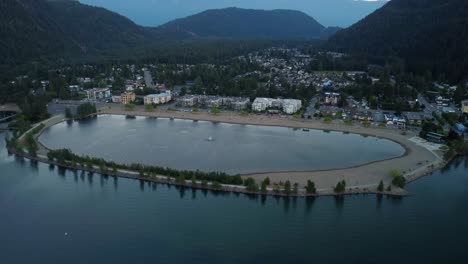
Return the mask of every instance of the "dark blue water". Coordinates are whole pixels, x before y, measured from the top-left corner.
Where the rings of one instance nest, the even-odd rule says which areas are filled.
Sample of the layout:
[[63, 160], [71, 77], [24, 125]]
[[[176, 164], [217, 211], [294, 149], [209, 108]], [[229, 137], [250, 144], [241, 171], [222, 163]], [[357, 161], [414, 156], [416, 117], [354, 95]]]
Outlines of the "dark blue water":
[[331, 197], [322, 197], [315, 200], [297, 199], [254, 198], [232, 194], [224, 195], [187, 189], [183, 191], [163, 185], [150, 185], [138, 181], [59, 171], [43, 164], [34, 164], [5, 154], [2, 133], [0, 136], [0, 263], [372, 263], [464, 263], [468, 254], [468, 159], [459, 158], [445, 170], [437, 172], [409, 186], [409, 191], [415, 195], [402, 199], [378, 198], [372, 195], [346, 197], [342, 200]]
[[403, 147], [389, 140], [339, 132], [327, 132], [316, 130], [304, 131], [281, 127], [256, 126], [206, 122], [196, 122], [184, 120], [157, 119], [140, 117], [133, 119], [127, 119], [123, 116], [108, 115], [69, 124], [62, 123], [46, 130], [39, 140], [51, 148], [69, 148], [76, 153], [113, 160], [122, 163], [139, 163], [181, 169], [209, 171], [222, 171], [230, 173], [245, 173], [279, 171], [299, 171], [350, 167], [373, 161], [401, 156], [405, 153]]

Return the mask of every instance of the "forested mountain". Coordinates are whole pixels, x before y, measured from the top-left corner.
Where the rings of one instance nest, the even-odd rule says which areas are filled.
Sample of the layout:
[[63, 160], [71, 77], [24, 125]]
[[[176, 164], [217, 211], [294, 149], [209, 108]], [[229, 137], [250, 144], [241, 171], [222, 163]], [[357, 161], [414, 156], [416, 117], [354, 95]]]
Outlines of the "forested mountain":
[[0, 0], [0, 65], [21, 64], [32, 60], [41, 61], [56, 61], [60, 59], [68, 61], [74, 58], [86, 59], [118, 54], [122, 58], [127, 54], [149, 54], [160, 47], [162, 42], [185, 40], [213, 39], [238, 39], [247, 38], [252, 39], [315, 38], [321, 35], [327, 36], [333, 33], [336, 29], [326, 29], [312, 18], [303, 13], [295, 11], [279, 10], [274, 11], [246, 10], [234, 8], [208, 11], [155, 28], [144, 27], [137, 25], [125, 17], [102, 8], [94, 7], [82, 4], [74, 0]]
[[383, 7], [349, 28], [339, 32], [328, 40], [328, 48], [338, 51], [347, 52], [368, 56], [394, 56], [403, 58], [408, 69], [414, 72], [427, 75], [431, 75], [435, 78], [446, 78], [452, 81], [457, 81], [468, 77], [468, 0], [392, 0]]
[[[330, 32], [313, 18], [302, 12], [290, 10], [274, 10], [270, 11], [233, 8], [227, 8], [223, 9], [209, 10], [182, 19], [178, 19], [161, 26], [160, 29], [171, 29], [174, 31], [185, 32], [194, 37], [227, 38], [271, 38], [275, 39], [286, 38], [304, 38], [309, 39], [322, 37], [323, 33], [329, 34]], [[334, 28], [330, 28], [332, 32], [337, 30]]]
[[143, 45], [149, 41], [153, 41], [156, 37], [155, 33], [149, 29], [137, 25], [128, 19], [105, 9], [88, 6], [72, 0], [0, 0], [0, 55], [0, 64], [11, 63], [19, 63], [29, 59], [37, 59], [53, 55], [66, 57], [101, 52], [106, 52], [112, 50], [132, 47], [136, 45]]

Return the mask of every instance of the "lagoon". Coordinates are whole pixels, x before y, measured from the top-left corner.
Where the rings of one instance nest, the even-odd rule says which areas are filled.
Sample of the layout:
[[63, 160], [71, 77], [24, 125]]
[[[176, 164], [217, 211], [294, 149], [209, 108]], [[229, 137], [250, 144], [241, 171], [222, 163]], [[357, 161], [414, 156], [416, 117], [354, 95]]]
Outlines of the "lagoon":
[[221, 171], [229, 173], [243, 173], [290, 171], [306, 171], [345, 168], [401, 156], [406, 152], [402, 146], [389, 140], [339, 132], [328, 132], [317, 130], [305, 131], [291, 128], [233, 124], [160, 118], [141, 117], [131, 118], [113, 115], [103, 115], [96, 118], [70, 123], [61, 123], [49, 128], [41, 135], [40, 140], [43, 144], [52, 149], [67, 148], [78, 154], [99, 157], [121, 163], [138, 163], [179, 169], [209, 171]]

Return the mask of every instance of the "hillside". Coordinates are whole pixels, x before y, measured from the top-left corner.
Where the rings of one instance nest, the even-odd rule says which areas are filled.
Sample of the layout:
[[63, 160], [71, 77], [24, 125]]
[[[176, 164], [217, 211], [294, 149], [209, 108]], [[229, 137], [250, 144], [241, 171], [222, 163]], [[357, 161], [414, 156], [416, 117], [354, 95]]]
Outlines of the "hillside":
[[274, 39], [295, 38], [317, 38], [321, 37], [326, 28], [319, 23], [314, 19], [306, 14], [298, 11], [286, 10], [274, 10], [270, 11], [233, 8], [225, 8], [227, 9], [208, 10], [204, 12], [170, 22], [160, 27], [161, 31], [171, 29], [174, 31], [186, 32], [190, 35], [197, 38], [270, 38]]
[[0, 64], [20, 63], [25, 60], [77, 56], [110, 51], [144, 44], [156, 38], [155, 33], [134, 23], [126, 18], [102, 8], [91, 7], [72, 0], [57, 0], [53, 1], [39, 0], [1, 0], [0, 5], [0, 55]]
[[297, 38], [304, 39], [326, 37], [336, 32], [336, 28], [325, 28], [312, 18], [298, 11], [280, 10], [269, 11], [232, 8], [220, 10], [211, 10], [183, 19], [177, 20], [160, 27], [152, 28], [139, 26], [125, 17], [105, 9], [82, 4], [75, 0], [0, 0], [0, 65], [8, 65], [21, 64], [32, 61], [48, 62], [77, 60], [84, 61], [91, 59], [115, 57], [124, 58], [129, 56], [146, 55], [150, 54], [162, 46], [181, 40], [187, 41], [205, 39], [225, 40], [258, 39], [256, 40]]
[[409, 70], [420, 73], [431, 72], [434, 77], [445, 77], [452, 81], [458, 81], [468, 77], [468, 28], [468, 1], [464, 0], [392, 0], [383, 7], [349, 28], [341, 31], [328, 40], [328, 48], [338, 51], [370, 56], [397, 56], [404, 59]]

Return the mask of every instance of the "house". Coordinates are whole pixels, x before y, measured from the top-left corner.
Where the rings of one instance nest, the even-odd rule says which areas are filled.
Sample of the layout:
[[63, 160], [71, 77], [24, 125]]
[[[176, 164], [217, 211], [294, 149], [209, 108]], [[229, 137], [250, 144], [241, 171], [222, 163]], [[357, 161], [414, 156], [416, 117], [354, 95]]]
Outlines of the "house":
[[462, 113], [468, 114], [468, 100], [465, 100], [461, 102], [461, 109]]
[[172, 96], [170, 91], [166, 91], [166, 92], [158, 94], [151, 94], [144, 97], [144, 103], [145, 105], [152, 104], [163, 104], [168, 102], [172, 100]]
[[366, 112], [356, 112], [353, 117], [355, 119], [361, 121], [373, 121], [373, 114], [370, 112], [364, 111]]
[[419, 112], [404, 112], [403, 115], [409, 125], [421, 125], [424, 119], [424, 114]]
[[111, 93], [109, 88], [94, 88], [86, 91], [88, 100], [95, 100], [109, 98], [111, 97]]
[[128, 104], [134, 102], [136, 98], [136, 94], [132, 92], [125, 92], [121, 94], [121, 103], [124, 104]]

